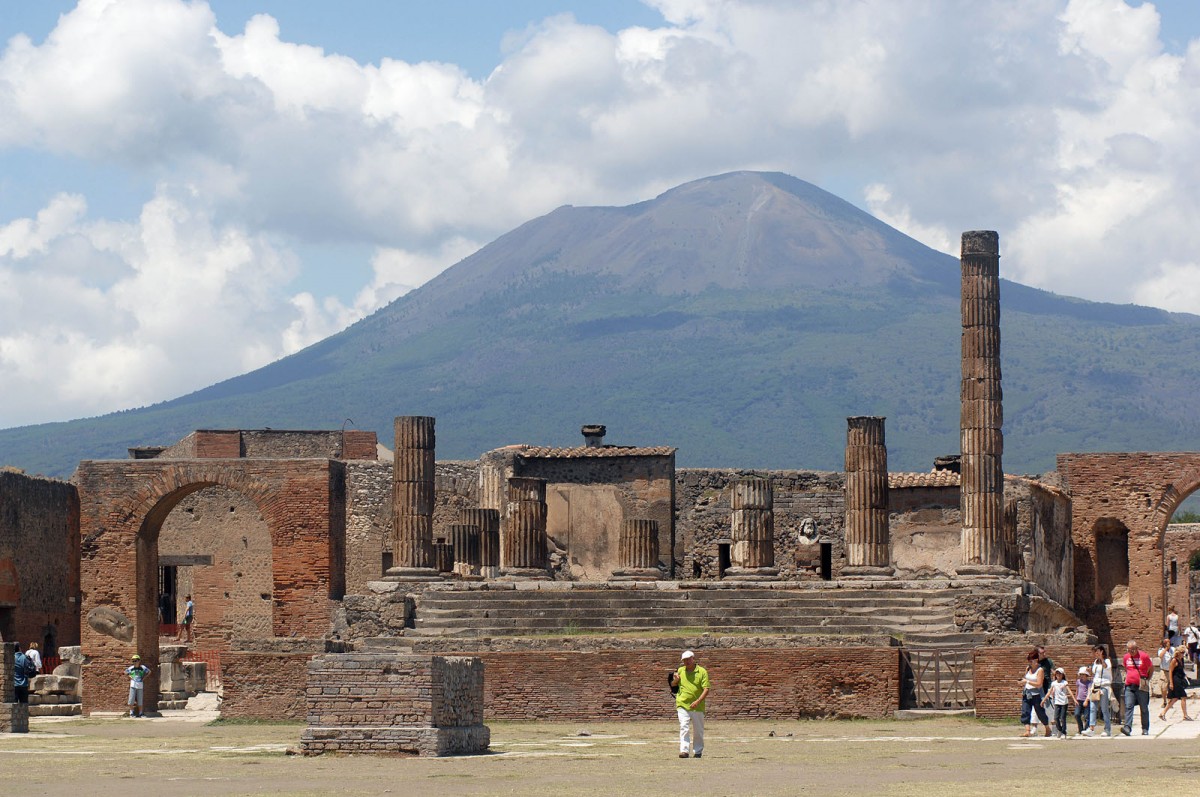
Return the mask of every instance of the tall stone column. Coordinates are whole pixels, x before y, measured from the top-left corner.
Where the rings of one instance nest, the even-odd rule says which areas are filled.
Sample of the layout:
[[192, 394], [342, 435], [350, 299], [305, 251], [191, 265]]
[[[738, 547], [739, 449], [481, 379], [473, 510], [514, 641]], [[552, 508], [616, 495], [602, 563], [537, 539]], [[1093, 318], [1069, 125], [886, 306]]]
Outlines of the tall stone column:
[[495, 578], [499, 576], [500, 556], [500, 513], [497, 509], [471, 508], [462, 510], [459, 523], [475, 526], [480, 529], [480, 574], [486, 578]]
[[890, 531], [889, 527], [887, 453], [885, 441], [885, 421], [884, 417], [857, 416], [847, 418], [847, 428], [845, 488], [845, 540], [847, 565], [841, 573], [847, 577], [887, 577], [895, 573], [890, 561]]
[[479, 575], [480, 565], [480, 530], [477, 526], [464, 524], [452, 524], [448, 529], [450, 541], [453, 548], [454, 563], [453, 571], [460, 576], [472, 576]]
[[546, 481], [541, 479], [516, 477], [508, 479], [508, 491], [504, 521], [501, 531], [500, 567], [502, 576], [515, 578], [538, 579], [549, 579], [547, 564], [547, 540], [546, 536], [547, 508], [545, 497]]
[[613, 572], [613, 580], [658, 580], [663, 576], [659, 566], [659, 558], [658, 525], [657, 521], [648, 519], [624, 519], [622, 524], [618, 540], [619, 568]]
[[963, 575], [1005, 575], [1011, 573], [1006, 566], [1003, 520], [1003, 420], [1000, 359], [999, 250], [998, 234], [993, 231], [971, 231], [962, 233], [961, 252], [962, 306], [961, 465], [962, 564], [957, 572]]
[[779, 572], [774, 566], [773, 490], [769, 479], [751, 477], [737, 480], [733, 485], [731, 499], [732, 514], [731, 521], [731, 567], [726, 570], [725, 578], [735, 580], [768, 580], [776, 578]]
[[401, 416], [394, 419], [395, 443], [393, 484], [393, 566], [387, 571], [386, 578], [393, 581], [413, 581], [436, 580], [440, 577], [433, 563], [433, 511], [435, 491], [435, 418], [423, 416]]

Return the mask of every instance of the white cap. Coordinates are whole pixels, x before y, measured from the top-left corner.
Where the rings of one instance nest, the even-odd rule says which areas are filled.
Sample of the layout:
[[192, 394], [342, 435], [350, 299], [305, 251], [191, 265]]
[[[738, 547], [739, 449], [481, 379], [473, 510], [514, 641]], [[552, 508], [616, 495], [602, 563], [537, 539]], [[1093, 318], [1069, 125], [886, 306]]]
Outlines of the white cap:
[[1055, 668], [1054, 672], [1063, 673], [1065, 676], [1065, 671], [1063, 667], [1058, 667], [1056, 668]]
[[684, 660], [695, 657], [693, 651], [689, 650], [685, 650], [681, 656], [681, 660]]
[[1089, 668], [1087, 667], [1080, 667], [1078, 671], [1078, 674], [1083, 675], [1083, 674], [1087, 674], [1091, 672]]

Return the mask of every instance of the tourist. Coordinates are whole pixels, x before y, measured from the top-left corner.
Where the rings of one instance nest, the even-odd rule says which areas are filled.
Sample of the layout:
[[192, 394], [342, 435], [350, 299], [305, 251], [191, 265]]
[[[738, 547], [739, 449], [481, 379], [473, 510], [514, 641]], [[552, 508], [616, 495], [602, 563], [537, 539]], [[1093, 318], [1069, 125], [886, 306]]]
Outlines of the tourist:
[[1045, 735], [1050, 736], [1050, 725], [1042, 701], [1044, 695], [1045, 673], [1040, 665], [1036, 648], [1027, 655], [1027, 670], [1021, 683], [1022, 687], [1022, 709], [1021, 720], [1026, 729], [1021, 737], [1029, 737], [1034, 735], [1034, 716], [1041, 721], [1046, 730]]
[[1111, 738], [1112, 702], [1114, 698], [1112, 692], [1112, 664], [1103, 645], [1097, 645], [1093, 647], [1094, 661], [1092, 667], [1093, 680], [1090, 723], [1093, 733], [1097, 725], [1098, 715], [1103, 717], [1105, 729], [1101, 736], [1105, 738]]
[[1067, 711], [1070, 699], [1072, 698], [1064, 669], [1059, 667], [1054, 670], [1053, 680], [1042, 702], [1043, 706], [1051, 706], [1053, 711], [1054, 732], [1053, 737], [1061, 739], [1067, 738]]
[[39, 650], [39, 646], [37, 642], [31, 642], [27, 647], [26, 656], [32, 663], [38, 673], [41, 672], [43, 665]]
[[144, 716], [144, 680], [151, 670], [142, 664], [140, 655], [134, 654], [132, 658], [132, 663], [130, 667], [126, 668], [125, 673], [130, 679], [129, 696], [128, 700], [129, 708], [129, 716], [135, 718]]
[[676, 701], [677, 713], [679, 722], [680, 758], [701, 758], [703, 750], [705, 700], [710, 691], [710, 683], [707, 671], [696, 664], [695, 654], [690, 649], [681, 654], [681, 665], [677, 670], [672, 681], [672, 686], [677, 686]]
[[1131, 736], [1134, 710], [1140, 707], [1142, 735], [1149, 735], [1150, 718], [1149, 713], [1150, 694], [1149, 689], [1151, 672], [1153, 668], [1153, 661], [1150, 655], [1140, 650], [1135, 640], [1130, 640], [1127, 644], [1127, 652], [1123, 658], [1123, 664], [1125, 672], [1124, 689], [1124, 702], [1125, 716], [1121, 732], [1127, 736]]
[[15, 647], [13, 670], [13, 678], [16, 703], [28, 703], [28, 697], [31, 677], [35, 674], [32, 663], [21, 650], [20, 643], [15, 643]]
[[1186, 692], [1187, 680], [1184, 670], [1185, 664], [1185, 648], [1178, 646], [1170, 661], [1167, 676], [1169, 687], [1167, 694], [1169, 701], [1166, 707], [1159, 716], [1160, 720], [1165, 720], [1167, 712], [1171, 710], [1177, 701], [1180, 703], [1184, 721], [1192, 721], [1187, 711], [1187, 696]]
[[1179, 638], [1179, 618], [1174, 606], [1170, 606], [1168, 612], [1164, 632], [1164, 636], [1170, 640], [1172, 647], [1178, 644]]
[[1094, 678], [1091, 670], [1087, 665], [1079, 668], [1077, 676], [1075, 698], [1075, 707], [1074, 714], [1077, 725], [1077, 734], [1087, 736], [1092, 735], [1090, 718], [1091, 712], [1091, 704], [1090, 697]]
[[1188, 660], [1194, 664], [1200, 661], [1199, 653], [1200, 655], [1200, 630], [1196, 626], [1194, 618], [1186, 627], [1183, 632], [1186, 643], [1188, 655]]
[[[1044, 676], [1043, 681], [1043, 691], [1049, 688], [1053, 680], [1053, 672], [1055, 665], [1052, 659], [1048, 656], [1045, 646], [1038, 644], [1035, 648], [1039, 665], [1043, 671]], [[1051, 727], [1045, 726], [1045, 736], [1051, 736]]]
[[194, 641], [194, 605], [191, 594], [185, 595], [185, 606], [183, 616], [177, 634], [176, 641], [186, 641], [190, 643]]
[[1161, 646], [1158, 651], [1157, 656], [1158, 669], [1154, 673], [1150, 682], [1150, 689], [1151, 695], [1158, 695], [1161, 699], [1161, 704], [1164, 710], [1167, 704], [1167, 693], [1170, 686], [1165, 677], [1175, 650], [1169, 636], [1164, 636]]

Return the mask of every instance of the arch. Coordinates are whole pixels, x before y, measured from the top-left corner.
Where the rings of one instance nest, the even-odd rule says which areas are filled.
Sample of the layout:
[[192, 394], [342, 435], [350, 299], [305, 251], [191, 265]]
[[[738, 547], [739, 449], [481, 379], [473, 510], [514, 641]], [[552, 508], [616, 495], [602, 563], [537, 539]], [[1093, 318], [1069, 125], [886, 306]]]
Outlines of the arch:
[[272, 636], [320, 637], [326, 631], [332, 603], [344, 589], [344, 513], [338, 503], [344, 496], [344, 471], [339, 463], [329, 460], [140, 460], [81, 463], [74, 477], [80, 493], [81, 516], [83, 616], [100, 607], [128, 618], [134, 629], [134, 639], [126, 642], [89, 623], [83, 627], [82, 641], [94, 673], [85, 692], [85, 707], [116, 709], [125, 705], [120, 667], [136, 649], [155, 668], [158, 663], [157, 611], [158, 539], [164, 520], [183, 499], [207, 487], [220, 486], [235, 491], [254, 503], [267, 524], [272, 550]]

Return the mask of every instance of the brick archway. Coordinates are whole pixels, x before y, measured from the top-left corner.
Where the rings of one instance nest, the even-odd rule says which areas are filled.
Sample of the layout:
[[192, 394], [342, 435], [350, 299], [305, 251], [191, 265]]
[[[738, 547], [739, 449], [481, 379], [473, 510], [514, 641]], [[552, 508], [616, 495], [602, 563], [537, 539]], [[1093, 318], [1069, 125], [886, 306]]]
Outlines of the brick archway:
[[[222, 486], [244, 495], [258, 507], [269, 529], [273, 559], [272, 630], [275, 637], [322, 637], [328, 628], [331, 608], [344, 589], [344, 474], [340, 463], [330, 460], [152, 460], [82, 461], [74, 477], [80, 496], [82, 620], [81, 645], [90, 662], [86, 665], [85, 709], [90, 710], [121, 710], [125, 704], [127, 687], [122, 671], [134, 651], [155, 669], [153, 682], [157, 684], [158, 650], [157, 604], [158, 534], [164, 520], [183, 498], [208, 486]], [[102, 607], [121, 613], [133, 626], [133, 638], [129, 643], [94, 629], [87, 621], [90, 611]], [[147, 689], [147, 710], [156, 708], [157, 690]]]
[[[1168, 599], [1164, 574], [1164, 536], [1171, 516], [1188, 495], [1200, 488], [1200, 453], [1190, 452], [1063, 454], [1058, 457], [1058, 469], [1072, 502], [1072, 539], [1075, 549], [1075, 601], [1077, 610], [1104, 641], [1120, 647], [1126, 639], [1136, 639], [1146, 648], [1154, 646], [1162, 630]], [[1128, 531], [1129, 586], [1127, 606], [1105, 606], [1099, 602], [1098, 585], [1102, 564], [1098, 560], [1096, 527], [1105, 519], [1121, 523]]]

